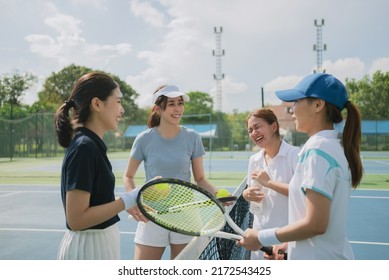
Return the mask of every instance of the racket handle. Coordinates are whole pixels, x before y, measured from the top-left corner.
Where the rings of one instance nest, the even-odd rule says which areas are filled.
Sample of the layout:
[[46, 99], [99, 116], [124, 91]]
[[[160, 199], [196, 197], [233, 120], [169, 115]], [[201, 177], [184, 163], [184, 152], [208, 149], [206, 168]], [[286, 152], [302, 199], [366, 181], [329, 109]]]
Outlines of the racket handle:
[[271, 246], [263, 246], [260, 250], [271, 256], [272, 254], [273, 256], [273, 247]]
[[[270, 256], [274, 255], [273, 254], [273, 247], [271, 246], [263, 246], [260, 250], [264, 252]], [[287, 260], [287, 253], [281, 250], [280, 251], [279, 249], [278, 254], [283, 254], [284, 256], [284, 260]]]

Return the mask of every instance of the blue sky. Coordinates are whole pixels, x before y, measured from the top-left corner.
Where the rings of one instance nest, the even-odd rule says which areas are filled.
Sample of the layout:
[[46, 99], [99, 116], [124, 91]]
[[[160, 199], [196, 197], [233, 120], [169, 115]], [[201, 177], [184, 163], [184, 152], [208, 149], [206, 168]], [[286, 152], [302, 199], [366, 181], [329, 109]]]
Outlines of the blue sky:
[[198, 0], [71, 0], [67, 1], [21, 0], [0, 0], [0, 32], [1, 36], [0, 53], [0, 74], [11, 73], [15, 70], [32, 72], [39, 77], [40, 83], [27, 94], [24, 103], [30, 103], [36, 100], [36, 93], [44, 79], [72, 63], [114, 73], [131, 85], [141, 95], [136, 102], [142, 107], [149, 106], [153, 90], [163, 84], [175, 84], [183, 91], [204, 91], [215, 97], [216, 91], [216, 82], [213, 78], [216, 68], [216, 59], [211, 55], [215, 47], [214, 27], [222, 27], [221, 44], [226, 53], [221, 59], [224, 76], [222, 83], [222, 111], [231, 112], [236, 109], [240, 112], [261, 107], [261, 86], [265, 93], [265, 104], [280, 104], [273, 91], [294, 86], [301, 78], [310, 73], [316, 68], [316, 52], [312, 51], [316, 40], [316, 28], [313, 20], [326, 20], [322, 30], [322, 39], [328, 49], [322, 53], [323, 68], [343, 81], [347, 78], [359, 79], [378, 70], [389, 71], [389, 20], [387, 14], [389, 10], [389, 1], [383, 0]]

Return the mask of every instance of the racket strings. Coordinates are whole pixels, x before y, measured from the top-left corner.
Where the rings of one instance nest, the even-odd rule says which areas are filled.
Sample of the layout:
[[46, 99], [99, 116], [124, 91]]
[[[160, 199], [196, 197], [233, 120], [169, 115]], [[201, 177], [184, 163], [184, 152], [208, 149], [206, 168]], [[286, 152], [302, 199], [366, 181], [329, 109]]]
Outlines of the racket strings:
[[159, 187], [155, 185], [148, 187], [142, 194], [141, 204], [143, 208], [147, 213], [150, 219], [163, 226], [169, 229], [186, 234], [194, 236], [198, 236], [210, 234], [220, 230], [224, 226], [225, 222], [224, 215], [219, 206], [204, 194], [184, 185], [175, 184], [169, 183], [167, 188], [166, 182], [164, 188]]

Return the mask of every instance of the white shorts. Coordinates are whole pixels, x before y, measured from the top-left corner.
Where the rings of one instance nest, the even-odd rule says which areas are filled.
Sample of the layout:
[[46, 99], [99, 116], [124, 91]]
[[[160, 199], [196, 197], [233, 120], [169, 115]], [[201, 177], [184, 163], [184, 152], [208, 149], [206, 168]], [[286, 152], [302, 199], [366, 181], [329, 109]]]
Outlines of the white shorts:
[[192, 240], [193, 236], [190, 236], [177, 233], [168, 230], [150, 221], [146, 223], [142, 222], [139, 222], [137, 228], [135, 236], [134, 242], [138, 244], [156, 247], [166, 247], [172, 244], [187, 244]]
[[80, 231], [75, 231], [67, 230], [62, 240], [58, 253], [58, 259], [61, 260], [120, 260], [120, 233], [117, 223], [105, 229], [95, 229]]

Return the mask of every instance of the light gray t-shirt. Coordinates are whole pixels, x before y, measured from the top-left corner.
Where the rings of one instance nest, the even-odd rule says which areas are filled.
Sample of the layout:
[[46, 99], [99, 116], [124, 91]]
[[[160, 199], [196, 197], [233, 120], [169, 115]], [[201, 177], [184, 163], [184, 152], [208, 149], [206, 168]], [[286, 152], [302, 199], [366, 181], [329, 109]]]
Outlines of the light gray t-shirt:
[[182, 127], [180, 133], [174, 138], [168, 139], [162, 138], [155, 127], [147, 130], [139, 134], [134, 141], [130, 156], [134, 159], [144, 162], [146, 181], [150, 180], [157, 176], [161, 176], [165, 178], [172, 178], [179, 179], [190, 182], [191, 174], [191, 161], [196, 158], [203, 156], [205, 152], [201, 138], [201, 136], [194, 130]]

